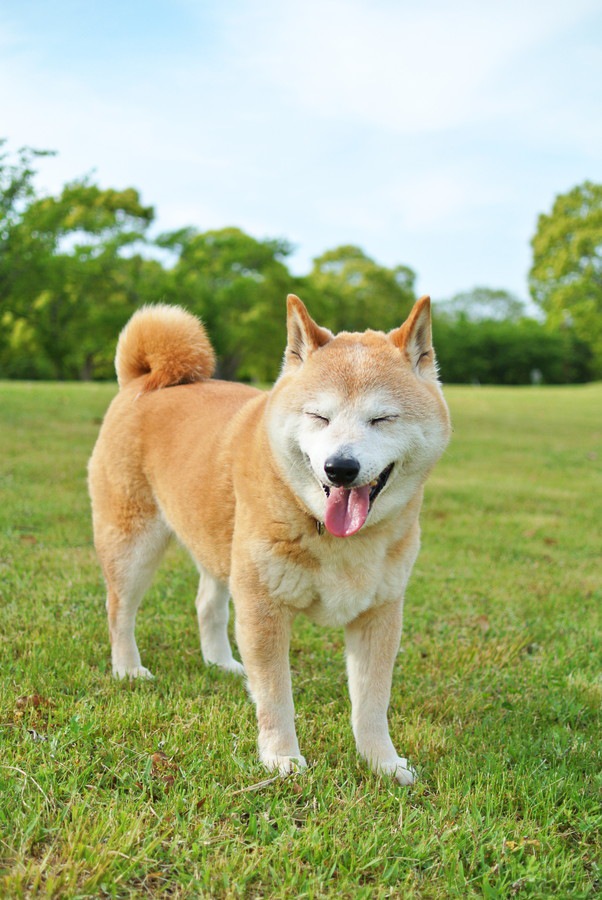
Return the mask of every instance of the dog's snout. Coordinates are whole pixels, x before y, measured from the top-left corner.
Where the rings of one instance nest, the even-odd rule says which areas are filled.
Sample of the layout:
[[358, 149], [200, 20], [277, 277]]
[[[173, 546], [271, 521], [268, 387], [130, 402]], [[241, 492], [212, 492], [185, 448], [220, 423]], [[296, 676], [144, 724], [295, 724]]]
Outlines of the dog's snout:
[[325, 472], [330, 482], [337, 487], [344, 487], [350, 485], [356, 478], [360, 470], [360, 463], [354, 457], [338, 455], [332, 455], [326, 461], [324, 465]]

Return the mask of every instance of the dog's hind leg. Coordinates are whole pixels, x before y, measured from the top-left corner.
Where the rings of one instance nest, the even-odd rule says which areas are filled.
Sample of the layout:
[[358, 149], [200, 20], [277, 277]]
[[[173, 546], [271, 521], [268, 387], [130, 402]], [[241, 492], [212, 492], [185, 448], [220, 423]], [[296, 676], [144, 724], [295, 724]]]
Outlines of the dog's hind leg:
[[206, 664], [214, 664], [227, 671], [242, 675], [245, 667], [233, 657], [227, 629], [229, 617], [229, 591], [226, 585], [215, 579], [199, 566], [200, 580], [196, 601], [196, 605], [199, 627], [202, 654]]
[[96, 544], [108, 588], [107, 603], [108, 622], [111, 642], [113, 674], [117, 677], [131, 677], [152, 678], [150, 671], [142, 665], [135, 637], [135, 623], [137, 610], [164, 552], [170, 537], [170, 530], [159, 515], [144, 522], [144, 527], [133, 534], [120, 533], [113, 529], [105, 529], [96, 538]]

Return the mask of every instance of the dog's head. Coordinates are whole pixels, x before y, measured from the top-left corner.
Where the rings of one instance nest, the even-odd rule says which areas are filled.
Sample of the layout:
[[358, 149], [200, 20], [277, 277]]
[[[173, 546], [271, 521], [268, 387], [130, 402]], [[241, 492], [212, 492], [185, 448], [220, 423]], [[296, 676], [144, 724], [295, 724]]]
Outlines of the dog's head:
[[288, 339], [282, 372], [270, 399], [268, 419], [269, 442], [282, 475], [312, 516], [334, 535], [347, 537], [400, 511], [418, 491], [448, 442], [450, 429], [448, 411], [440, 389], [431, 338], [430, 299], [424, 296], [416, 303], [405, 323], [390, 333], [374, 332], [334, 334], [313, 322], [304, 305], [295, 295], [288, 295]]

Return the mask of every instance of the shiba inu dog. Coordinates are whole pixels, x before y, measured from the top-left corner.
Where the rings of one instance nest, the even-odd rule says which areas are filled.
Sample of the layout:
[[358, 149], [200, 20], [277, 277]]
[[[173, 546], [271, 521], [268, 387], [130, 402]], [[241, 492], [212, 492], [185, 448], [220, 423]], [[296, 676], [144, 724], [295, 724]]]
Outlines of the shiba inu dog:
[[[107, 413], [89, 465], [95, 543], [108, 589], [107, 606], [114, 676], [153, 677], [142, 664], [134, 636], [135, 614], [171, 535], [175, 534], [191, 553], [201, 576], [196, 602], [204, 661], [246, 676], [257, 711], [260, 757], [268, 769], [286, 773], [306, 766], [297, 741], [288, 653], [292, 622], [300, 612], [322, 625], [344, 627], [353, 730], [358, 751], [375, 771], [392, 775], [402, 784], [412, 783], [416, 774], [405, 758], [398, 755], [389, 735], [387, 716], [394, 662], [400, 644], [404, 592], [419, 549], [419, 517], [425, 480], [448, 443], [450, 428], [448, 411], [439, 386], [431, 336], [429, 297], [418, 300], [405, 323], [391, 332], [333, 333], [315, 323], [298, 297], [288, 296], [288, 338], [281, 375], [270, 392], [212, 379], [215, 355], [199, 320], [178, 307], [159, 305], [138, 310], [120, 335], [115, 359], [120, 390]], [[229, 596], [234, 600], [236, 640], [244, 666], [234, 659], [227, 635]]]

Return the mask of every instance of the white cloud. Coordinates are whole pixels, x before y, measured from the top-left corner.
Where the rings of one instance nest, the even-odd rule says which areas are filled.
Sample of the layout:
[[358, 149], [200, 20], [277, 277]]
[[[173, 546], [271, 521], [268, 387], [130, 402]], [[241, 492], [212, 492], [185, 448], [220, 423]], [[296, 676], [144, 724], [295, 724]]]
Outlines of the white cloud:
[[478, 0], [460, 0], [452, 5], [443, 0], [423, 4], [353, 0], [307, 0], [302, 4], [276, 2], [259, 20], [251, 14], [233, 30], [232, 58], [249, 74], [260, 75], [264, 82], [325, 120], [341, 120], [373, 125], [402, 134], [422, 134], [490, 119], [524, 101], [520, 92], [506, 94], [496, 78], [511, 74], [512, 60], [546, 41], [598, 7], [594, 0], [550, 4], [547, 0], [507, 0], [503, 4]]

